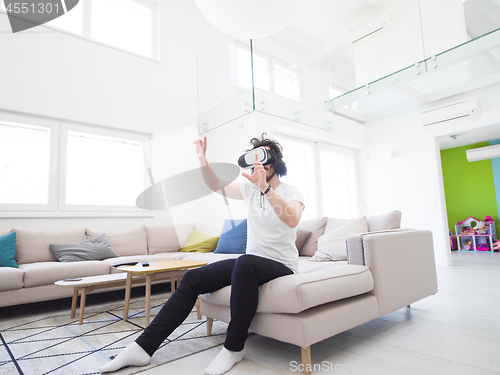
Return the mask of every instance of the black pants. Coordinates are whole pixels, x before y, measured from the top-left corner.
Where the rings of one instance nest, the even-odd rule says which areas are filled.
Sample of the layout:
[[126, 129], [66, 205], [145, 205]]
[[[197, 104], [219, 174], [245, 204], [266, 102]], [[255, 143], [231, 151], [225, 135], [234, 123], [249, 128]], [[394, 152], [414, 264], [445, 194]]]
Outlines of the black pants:
[[248, 330], [256, 311], [258, 302], [259, 286], [269, 281], [282, 276], [293, 274], [291, 270], [280, 262], [257, 256], [245, 254], [236, 259], [231, 259], [215, 262], [206, 266], [188, 271], [182, 279], [179, 286], [173, 294], [167, 301], [153, 321], [135, 341], [140, 345], [151, 357], [161, 344], [187, 317], [191, 311], [199, 294], [214, 292], [226, 286], [231, 285], [231, 295], [230, 299], [231, 319], [227, 331], [227, 336], [224, 346], [230, 351], [241, 351], [248, 336]]

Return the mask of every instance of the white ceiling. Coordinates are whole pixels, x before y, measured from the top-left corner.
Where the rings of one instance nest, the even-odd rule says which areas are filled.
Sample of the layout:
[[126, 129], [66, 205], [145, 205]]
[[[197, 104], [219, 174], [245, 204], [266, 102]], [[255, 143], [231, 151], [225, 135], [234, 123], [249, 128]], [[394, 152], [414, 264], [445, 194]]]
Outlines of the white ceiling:
[[[399, 0], [304, 0], [296, 18], [283, 30], [325, 52], [340, 38], [346, 33], [372, 18], [381, 10]], [[464, 10], [468, 32], [471, 38], [475, 38], [493, 30], [500, 28], [500, 0], [463, 0]]]

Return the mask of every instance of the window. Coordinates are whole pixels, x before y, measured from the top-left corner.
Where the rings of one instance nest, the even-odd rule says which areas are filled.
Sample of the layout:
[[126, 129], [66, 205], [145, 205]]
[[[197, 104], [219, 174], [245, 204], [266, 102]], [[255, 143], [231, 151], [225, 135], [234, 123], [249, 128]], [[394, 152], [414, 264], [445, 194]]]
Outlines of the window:
[[[43, 211], [52, 212], [47, 216], [60, 215], [64, 212], [75, 212], [90, 211], [106, 213], [115, 212], [114, 217], [121, 212], [144, 214], [145, 211], [136, 207], [136, 199], [148, 185], [146, 166], [144, 156], [143, 143], [150, 140], [149, 135], [88, 125], [79, 125], [68, 122], [60, 123], [33, 118], [32, 121], [16, 122], [0, 120], [0, 209], [4, 211]], [[36, 124], [38, 122], [51, 123], [45, 126]]]
[[[264, 54], [259, 53], [253, 52], [253, 79], [255, 88], [262, 89], [293, 100], [300, 101], [300, 81], [298, 71], [288, 68], [282, 63], [271, 57]], [[231, 84], [249, 90], [252, 86], [252, 56], [249, 50], [239, 47], [234, 47], [230, 52], [230, 70]]]
[[82, 132], [68, 130], [66, 137], [66, 156], [65, 164], [66, 176], [63, 182], [65, 186], [65, 200], [60, 207], [80, 206], [78, 208], [101, 206], [116, 206], [133, 207], [138, 196], [144, 189], [145, 184], [144, 177], [144, 167], [142, 143], [137, 141]]
[[275, 93], [278, 95], [284, 96], [297, 101], [300, 101], [300, 97], [299, 80], [298, 74], [292, 70], [286, 68], [279, 65], [275, 63], [273, 64], [274, 70]]
[[130, 0], [93, 0], [91, 7], [90, 24], [91, 38], [119, 48], [133, 52], [142, 55], [151, 56], [152, 46], [153, 8], [145, 3], [140, 3]]
[[79, 35], [83, 35], [83, 2], [86, 0], [80, 0], [77, 5], [63, 16], [56, 18], [46, 24], [68, 32]]
[[50, 148], [50, 128], [10, 122], [0, 121], [0, 205], [26, 204], [35, 205], [47, 205], [49, 201]]
[[347, 219], [348, 218], [357, 218], [358, 212], [356, 193], [355, 172], [354, 158], [353, 154], [347, 154], [334, 151], [323, 145], [319, 151], [319, 156], [323, 210], [323, 216]]
[[280, 134], [274, 134], [284, 149], [284, 160], [287, 164], [288, 175], [283, 177], [282, 181], [296, 186], [301, 192], [305, 201], [306, 209], [303, 213], [303, 221], [320, 216], [325, 216], [345, 219], [358, 218], [357, 194], [355, 170], [355, 151], [349, 150], [318, 142], [313, 142]]
[[287, 168], [287, 175], [281, 178], [282, 181], [297, 187], [302, 194], [305, 201], [306, 210], [303, 213], [302, 219], [311, 219], [319, 216], [319, 212], [317, 202], [318, 199], [316, 185], [316, 169], [309, 167], [315, 165], [315, 143], [302, 141], [297, 141], [292, 138], [276, 134], [276, 137], [283, 148], [284, 158]]
[[[252, 86], [252, 57], [250, 52], [242, 48], [236, 48], [236, 51], [230, 50], [231, 72], [231, 82], [232, 84], [249, 90]], [[270, 84], [269, 79], [270, 75], [269, 71], [268, 60], [254, 54], [253, 58], [254, 74], [254, 83], [255, 87], [263, 90], [270, 91]]]
[[[151, 0], [80, 0], [77, 5], [63, 16], [57, 18], [45, 24], [50, 27], [89, 39], [112, 47], [139, 55], [159, 60], [158, 49], [158, 32], [159, 28], [157, 3]], [[2, 3], [1, 9], [5, 11], [5, 7]]]

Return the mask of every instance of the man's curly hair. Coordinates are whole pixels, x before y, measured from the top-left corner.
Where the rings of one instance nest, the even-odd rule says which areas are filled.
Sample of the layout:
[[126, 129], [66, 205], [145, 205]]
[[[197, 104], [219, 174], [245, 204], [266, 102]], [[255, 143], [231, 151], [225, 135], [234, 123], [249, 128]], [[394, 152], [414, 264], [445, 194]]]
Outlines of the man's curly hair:
[[[253, 146], [252, 149], [259, 147], [267, 146], [270, 148], [272, 156], [273, 156], [271, 164], [275, 172], [279, 177], [286, 176], [287, 172], [287, 168], [283, 160], [282, 147], [277, 141], [266, 138], [267, 134], [262, 132], [261, 139], [257, 138], [252, 138], [249, 143]], [[250, 149], [246, 151], [250, 151]]]

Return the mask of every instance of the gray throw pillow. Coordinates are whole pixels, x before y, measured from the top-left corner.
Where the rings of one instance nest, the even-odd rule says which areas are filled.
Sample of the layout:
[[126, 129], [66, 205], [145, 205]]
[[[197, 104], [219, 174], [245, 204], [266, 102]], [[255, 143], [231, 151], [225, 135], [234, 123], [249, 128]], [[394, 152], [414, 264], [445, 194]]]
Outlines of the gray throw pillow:
[[109, 258], [120, 257], [112, 248], [105, 234], [103, 233], [90, 239], [76, 242], [50, 244], [50, 250], [58, 261], [63, 262], [87, 261], [90, 260], [101, 260]]

